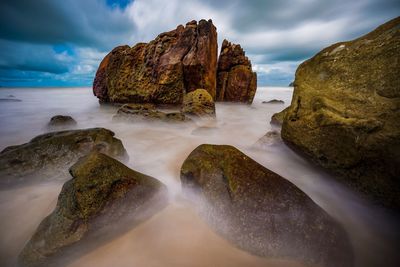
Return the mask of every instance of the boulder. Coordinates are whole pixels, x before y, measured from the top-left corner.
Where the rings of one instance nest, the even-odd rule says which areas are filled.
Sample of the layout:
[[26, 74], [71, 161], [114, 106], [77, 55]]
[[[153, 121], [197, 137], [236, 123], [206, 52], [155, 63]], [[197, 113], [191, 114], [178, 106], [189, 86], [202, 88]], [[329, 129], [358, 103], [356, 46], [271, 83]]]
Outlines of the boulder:
[[65, 183], [58, 198], [57, 205], [53, 212], [42, 221], [30, 240], [25, 246], [19, 256], [20, 266], [65, 266], [69, 262], [114, 237], [121, 234], [135, 226], [149, 217], [166, 205], [166, 187], [156, 179], [130, 169], [121, 163], [105, 154], [94, 152], [82, 158], [70, 168], [71, 179]]
[[148, 43], [139, 43], [132, 47], [126, 46], [119, 46], [112, 50], [102, 61], [97, 71], [93, 86], [93, 92], [99, 98], [100, 102], [127, 103], [182, 104], [184, 94], [199, 88], [205, 88], [214, 99], [216, 92], [217, 36], [216, 29], [211, 20], [200, 20], [199, 24], [195, 21], [188, 22], [185, 27], [180, 25], [174, 30], [160, 34], [156, 39]]
[[334, 172], [338, 178], [368, 196], [377, 203], [396, 210], [400, 210], [400, 73], [400, 16], [380, 26], [372, 32], [352, 41], [338, 43], [327, 47], [310, 59], [302, 63], [296, 71], [295, 86], [291, 105], [287, 110], [282, 127], [282, 137], [285, 142], [310, 158], [320, 165]]
[[251, 104], [255, 95], [257, 87], [257, 78], [256, 73], [252, 71], [251, 62], [249, 61], [240, 45], [230, 43], [225, 39], [222, 44], [222, 45], [218, 61], [217, 76], [217, 101], [242, 102]]
[[77, 123], [71, 116], [61, 115], [56, 115], [51, 118], [47, 126], [51, 129], [64, 128], [72, 127], [77, 125]]
[[68, 168], [79, 158], [93, 151], [98, 151], [121, 160], [127, 160], [128, 156], [120, 140], [114, 137], [114, 132], [103, 128], [91, 128], [93, 129], [76, 130], [53, 132], [37, 136], [27, 143], [21, 145], [6, 147], [0, 154], [0, 188], [23, 183], [27, 183], [52, 179], [68, 179]]
[[168, 113], [157, 110], [155, 106], [151, 104], [125, 104], [119, 108], [116, 115], [113, 116], [113, 121], [136, 122], [164, 122], [171, 123], [188, 122], [192, 120], [180, 112], [168, 112]]
[[294, 87], [294, 82], [295, 81], [291, 82], [288, 86], [289, 87]]
[[298, 260], [310, 265], [327, 266], [353, 266], [353, 253], [346, 233], [341, 226], [302, 191], [290, 182], [259, 164], [232, 146], [222, 145], [199, 145], [187, 158], [184, 162], [181, 169], [181, 180], [184, 191], [190, 196], [194, 195], [196, 200], [200, 200], [199, 205], [203, 217], [217, 232], [239, 247], [254, 254], [267, 257], [293, 259]]
[[185, 95], [182, 106], [182, 113], [190, 115], [199, 116], [197, 117], [211, 116], [211, 117], [215, 116], [215, 104], [212, 96], [204, 89], [197, 89]]

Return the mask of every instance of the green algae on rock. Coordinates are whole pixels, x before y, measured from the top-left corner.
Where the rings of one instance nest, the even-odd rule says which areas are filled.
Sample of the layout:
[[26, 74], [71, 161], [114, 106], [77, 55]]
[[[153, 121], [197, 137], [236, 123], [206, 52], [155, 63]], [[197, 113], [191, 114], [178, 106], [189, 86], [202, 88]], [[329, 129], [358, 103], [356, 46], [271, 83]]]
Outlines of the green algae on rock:
[[8, 186], [52, 179], [66, 179], [68, 176], [68, 168], [81, 157], [93, 151], [98, 151], [121, 160], [128, 160], [127, 153], [119, 139], [115, 138], [112, 131], [102, 128], [92, 128], [90, 129], [72, 130], [47, 133], [34, 138], [29, 142], [21, 145], [6, 147], [0, 154], [0, 187]]
[[380, 26], [372, 32], [352, 41], [338, 43], [324, 49], [312, 58], [302, 63], [296, 71], [293, 99], [284, 117], [282, 129], [282, 137], [286, 143], [308, 156], [316, 163], [334, 172], [338, 178], [369, 197], [376, 202], [400, 211], [400, 16]]
[[[353, 252], [346, 233], [340, 225], [298, 188], [290, 182], [259, 164], [232, 146], [222, 145], [201, 145], [190, 153], [181, 168], [181, 180], [183, 189], [191, 195], [192, 193], [206, 203], [205, 208], [200, 208], [201, 213], [214, 229], [227, 239], [241, 248], [257, 255], [278, 258], [288, 258], [298, 260], [312, 265], [337, 267], [344, 266], [353, 266]], [[200, 207], [204, 206], [199, 202]]]
[[204, 89], [197, 89], [189, 93], [184, 96], [181, 112], [185, 114], [192, 115], [200, 117], [215, 117], [215, 104], [212, 96]]
[[41, 222], [33, 236], [25, 246], [19, 257], [20, 266], [62, 266], [67, 265], [69, 261], [89, 251], [104, 242], [115, 236], [125, 232], [151, 216], [166, 205], [166, 187], [156, 179], [130, 169], [121, 163], [105, 154], [94, 152], [82, 158], [69, 169], [72, 179], [66, 182], [61, 190], [55, 210]]

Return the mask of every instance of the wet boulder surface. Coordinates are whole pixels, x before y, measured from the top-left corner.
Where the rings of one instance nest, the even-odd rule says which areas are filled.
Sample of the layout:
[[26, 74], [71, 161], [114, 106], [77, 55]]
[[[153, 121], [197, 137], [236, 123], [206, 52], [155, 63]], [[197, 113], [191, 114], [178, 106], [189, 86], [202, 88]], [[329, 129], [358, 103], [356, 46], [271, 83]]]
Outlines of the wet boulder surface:
[[115, 137], [112, 131], [102, 128], [87, 129], [52, 132], [37, 136], [27, 143], [19, 145], [7, 147], [0, 154], [0, 188], [8, 188], [14, 185], [26, 184], [34, 182], [53, 180], [63, 180], [68, 179], [68, 168], [73, 164], [81, 157], [93, 151], [99, 151], [117, 159], [124, 160], [128, 159], [127, 153], [121, 141]]
[[260, 256], [298, 260], [312, 266], [353, 266], [353, 251], [346, 233], [341, 225], [337, 222], [296, 186], [282, 177], [259, 164], [232, 146], [222, 145], [199, 145], [187, 158], [184, 162], [181, 169], [181, 179], [183, 190], [190, 196], [194, 196], [198, 203], [201, 215], [218, 233], [240, 248]]
[[156, 179], [130, 169], [118, 161], [102, 153], [94, 152], [82, 158], [69, 169], [72, 178], [65, 183], [59, 195], [57, 205], [53, 212], [42, 221], [33, 235], [23, 249], [19, 256], [19, 266], [66, 266], [70, 261], [79, 257], [105, 242], [129, 230], [150, 217], [166, 205], [166, 187]]
[[375, 202], [398, 212], [400, 207], [400, 17], [397, 17], [358, 39], [338, 43], [325, 48], [310, 59], [302, 63], [297, 70], [294, 85], [294, 92], [291, 104], [284, 115], [282, 130], [282, 139], [296, 150], [306, 155], [319, 165], [333, 172], [337, 177]]

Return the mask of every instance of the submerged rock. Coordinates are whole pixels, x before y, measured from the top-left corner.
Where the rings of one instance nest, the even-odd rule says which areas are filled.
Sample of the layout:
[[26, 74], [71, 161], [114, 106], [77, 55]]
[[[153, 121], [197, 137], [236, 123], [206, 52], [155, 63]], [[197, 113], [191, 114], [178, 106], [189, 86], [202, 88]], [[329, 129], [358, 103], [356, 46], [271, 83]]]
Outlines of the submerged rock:
[[34, 138], [29, 142], [21, 145], [6, 147], [0, 154], [0, 188], [6, 186], [29, 182], [38, 181], [49, 179], [65, 179], [68, 175], [68, 168], [79, 158], [93, 151], [98, 151], [121, 160], [127, 160], [127, 154], [120, 140], [114, 137], [114, 132], [103, 128], [91, 128], [93, 129], [75, 130], [54, 132], [41, 135]]
[[55, 210], [41, 222], [36, 231], [24, 248], [19, 256], [20, 266], [66, 266], [70, 260], [76, 258], [113, 237], [130, 229], [151, 216], [166, 205], [166, 187], [156, 179], [130, 169], [116, 160], [101, 153], [92, 153], [80, 159], [69, 169], [72, 179], [66, 182], [61, 190]]
[[104, 58], [97, 71], [93, 86], [94, 93], [101, 102], [130, 103], [182, 104], [184, 94], [199, 88], [203, 88], [209, 92], [211, 96], [215, 98], [217, 53], [217, 34], [216, 29], [211, 20], [200, 20], [198, 24], [196, 21], [187, 22], [186, 27], [180, 25], [174, 30], [160, 34], [157, 38], [149, 43], [138, 43], [134, 47], [124, 46], [117, 47]]
[[51, 118], [50, 121], [47, 126], [51, 129], [64, 128], [72, 127], [77, 125], [77, 123], [71, 116], [61, 115], [56, 115]]
[[155, 121], [172, 123], [175, 122], [188, 122], [192, 120], [180, 112], [171, 112], [167, 113], [157, 110], [155, 106], [150, 104], [126, 104], [119, 108], [116, 115], [114, 115], [113, 120], [116, 121], [137, 122], [144, 121]]
[[346, 233], [342, 227], [304, 193], [290, 182], [259, 164], [232, 146], [221, 145], [202, 145], [193, 150], [183, 164], [181, 170], [181, 182], [185, 192], [193, 193], [207, 204], [202, 210], [202, 214], [215, 230], [227, 239], [243, 249], [260, 256], [296, 259], [312, 265], [337, 267], [342, 266], [353, 266], [353, 253]]
[[262, 104], [282, 104], [286, 103], [282, 100], [272, 99], [274, 100], [264, 101], [263, 100]]
[[243, 102], [251, 104], [255, 95], [257, 87], [257, 77], [256, 73], [252, 71], [251, 62], [249, 61], [240, 45], [230, 43], [225, 39], [222, 44], [221, 51], [219, 56], [217, 74], [217, 101]]
[[182, 109], [182, 113], [195, 116], [202, 117], [215, 117], [215, 105], [214, 101], [212, 97], [206, 90], [202, 89], [197, 89], [185, 95], [183, 102]]
[[202, 126], [195, 128], [191, 133], [191, 135], [198, 136], [209, 136], [215, 134], [218, 129], [218, 127], [206, 126]]
[[282, 128], [282, 137], [286, 143], [309, 156], [318, 164], [332, 171], [345, 182], [385, 206], [400, 210], [400, 70], [400, 17], [380, 26], [370, 33], [352, 41], [338, 43], [324, 49], [312, 58], [302, 63], [297, 70], [293, 98], [285, 116]]

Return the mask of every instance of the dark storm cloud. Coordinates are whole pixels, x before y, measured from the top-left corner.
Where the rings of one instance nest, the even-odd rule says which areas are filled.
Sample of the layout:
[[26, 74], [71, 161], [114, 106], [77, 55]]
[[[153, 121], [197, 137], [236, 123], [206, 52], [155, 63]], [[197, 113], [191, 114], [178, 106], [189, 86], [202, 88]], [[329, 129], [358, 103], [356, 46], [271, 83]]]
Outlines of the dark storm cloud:
[[110, 49], [114, 45], [118, 44], [120, 39], [128, 39], [134, 30], [134, 25], [123, 11], [119, 9], [110, 10], [105, 4], [105, 2], [94, 0], [65, 0], [61, 1], [47, 0], [37, 0], [33, 1], [19, 0], [2, 0], [0, 3], [0, 38], [10, 40], [46, 44], [69, 43], [87, 46], [93, 46], [105, 49]]
[[193, 19], [211, 18], [218, 29], [219, 43], [224, 37], [235, 43], [240, 43], [252, 61], [259, 78], [259, 84], [287, 85], [294, 77], [294, 73], [297, 65], [330, 44], [355, 38], [370, 31], [376, 27], [400, 14], [400, 0], [360, 0], [356, 1], [340, 0], [215, 0], [134, 0], [66, 0], [62, 1], [46, 0], [1, 0], [0, 8], [0, 82], [6, 80], [8, 74], [14, 81], [19, 74], [22, 79], [31, 79], [37, 73], [38, 80], [46, 81], [50, 84], [74, 82], [76, 85], [80, 79], [82, 84], [90, 85], [101, 58], [114, 46], [151, 40], [160, 33], [174, 28]]

